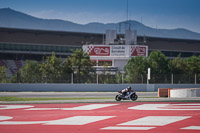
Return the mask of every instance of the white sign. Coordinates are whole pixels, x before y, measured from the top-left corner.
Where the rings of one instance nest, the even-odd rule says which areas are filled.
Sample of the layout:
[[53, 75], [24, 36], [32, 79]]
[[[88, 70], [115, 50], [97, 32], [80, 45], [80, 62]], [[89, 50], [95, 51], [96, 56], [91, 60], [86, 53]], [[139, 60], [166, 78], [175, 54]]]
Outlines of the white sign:
[[150, 80], [150, 68], [148, 68], [148, 80]]
[[111, 53], [110, 51], [111, 55], [112, 56], [126, 56], [126, 47], [123, 45], [114, 45], [112, 46], [111, 47]]
[[140, 45], [83, 45], [83, 50], [85, 51], [91, 56], [112, 57], [131, 57], [140, 56], [147, 57], [148, 55], [148, 46]]

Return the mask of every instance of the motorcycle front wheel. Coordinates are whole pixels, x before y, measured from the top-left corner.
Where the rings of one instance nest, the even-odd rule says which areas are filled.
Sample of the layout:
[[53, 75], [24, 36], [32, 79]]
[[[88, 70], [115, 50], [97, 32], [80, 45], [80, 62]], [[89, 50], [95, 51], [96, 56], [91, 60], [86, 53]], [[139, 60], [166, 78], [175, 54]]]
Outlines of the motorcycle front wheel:
[[117, 101], [121, 101], [121, 97], [118, 95], [116, 95], [115, 100]]
[[138, 97], [137, 95], [131, 95], [131, 99], [132, 101], [136, 101]]

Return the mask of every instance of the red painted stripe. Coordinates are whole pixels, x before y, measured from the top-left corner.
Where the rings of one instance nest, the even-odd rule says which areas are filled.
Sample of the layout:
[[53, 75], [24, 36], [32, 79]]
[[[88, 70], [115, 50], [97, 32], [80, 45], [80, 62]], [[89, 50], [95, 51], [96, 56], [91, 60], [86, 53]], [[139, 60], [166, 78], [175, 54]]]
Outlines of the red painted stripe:
[[[0, 109], [0, 128], [0, 132], [3, 133], [39, 133], [81, 133], [105, 133], [126, 132], [143, 133], [141, 132], [151, 133], [158, 132], [167, 133], [171, 132], [175, 133], [200, 132], [196, 127], [200, 127], [199, 118], [200, 120], [200, 110], [187, 110], [194, 108], [199, 108], [200, 105], [193, 103], [189, 103], [193, 106], [185, 106], [183, 102], [180, 106], [181, 110], [143, 110], [127, 109], [134, 106], [146, 104], [155, 104], [157, 103], [145, 102], [138, 103], [134, 102], [120, 103], [119, 101], [118, 105], [110, 106], [105, 107], [91, 110], [63, 110], [62, 108], [75, 108], [83, 106], [92, 105], [88, 103], [62, 104], [29, 104], [30, 106], [26, 108], [10, 109], [2, 109], [3, 107], [1, 104]], [[164, 118], [164, 120], [160, 119], [161, 123], [162, 122], [166, 124], [155, 124], [153, 125], [146, 123], [143, 126], [140, 122], [147, 119], [147, 121], [152, 122], [147, 118]], [[169, 103], [158, 103], [161, 104], [166, 104], [167, 106], [163, 108], [168, 108], [173, 109], [174, 105], [177, 109], [179, 103]], [[48, 108], [48, 110], [28, 110], [32, 108]], [[81, 119], [82, 125], [76, 125], [76, 119]], [[74, 125], [70, 125], [69, 120], [71, 120], [75, 123]], [[173, 120], [166, 122], [164, 121], [171, 117]], [[195, 127], [191, 129], [184, 129], [187, 127]], [[13, 122], [19, 123], [16, 125], [11, 123]], [[114, 104], [112, 103], [102, 103], [105, 104]], [[156, 120], [151, 123], [157, 123]], [[60, 108], [56, 110], [52, 108]], [[67, 125], [62, 125], [63, 122]], [[101, 105], [101, 103], [95, 103], [97, 104]], [[58, 123], [54, 125], [55, 122], [59, 122]], [[30, 122], [36, 122], [32, 124]], [[45, 124], [49, 122], [50, 124]], [[144, 130], [142, 130], [144, 126]]]

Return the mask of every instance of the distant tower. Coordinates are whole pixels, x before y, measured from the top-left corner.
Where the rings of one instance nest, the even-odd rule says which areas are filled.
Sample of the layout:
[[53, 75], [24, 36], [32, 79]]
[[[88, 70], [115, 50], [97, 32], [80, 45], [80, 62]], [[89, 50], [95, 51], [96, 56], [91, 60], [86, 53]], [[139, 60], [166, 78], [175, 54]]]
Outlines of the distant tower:
[[114, 40], [117, 38], [117, 34], [116, 30], [106, 30], [106, 45], [113, 44], [114, 44]]
[[129, 16], [129, 0], [127, 0], [126, 14], [126, 25], [125, 23], [126, 27], [125, 25], [125, 31], [129, 29], [130, 31], [130, 27]]
[[128, 45], [132, 45], [137, 44], [137, 31], [135, 30], [126, 30], [125, 35], [125, 44]]

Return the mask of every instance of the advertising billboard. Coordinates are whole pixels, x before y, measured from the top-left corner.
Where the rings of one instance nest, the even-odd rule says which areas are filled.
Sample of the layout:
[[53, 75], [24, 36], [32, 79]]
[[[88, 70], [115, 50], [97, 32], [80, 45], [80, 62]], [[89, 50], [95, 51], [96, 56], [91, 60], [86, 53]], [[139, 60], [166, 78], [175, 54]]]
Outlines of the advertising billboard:
[[131, 48], [131, 56], [147, 56], [147, 46], [142, 46], [132, 45]]
[[110, 56], [110, 47], [108, 46], [99, 46], [89, 45], [88, 47], [87, 45], [87, 50], [86, 50], [90, 56]]
[[103, 56], [116, 57], [129, 57], [142, 56], [146, 56], [144, 57], [148, 56], [148, 46], [140, 45], [84, 45], [83, 48], [83, 50], [87, 52], [90, 56], [100, 56], [105, 57]]

